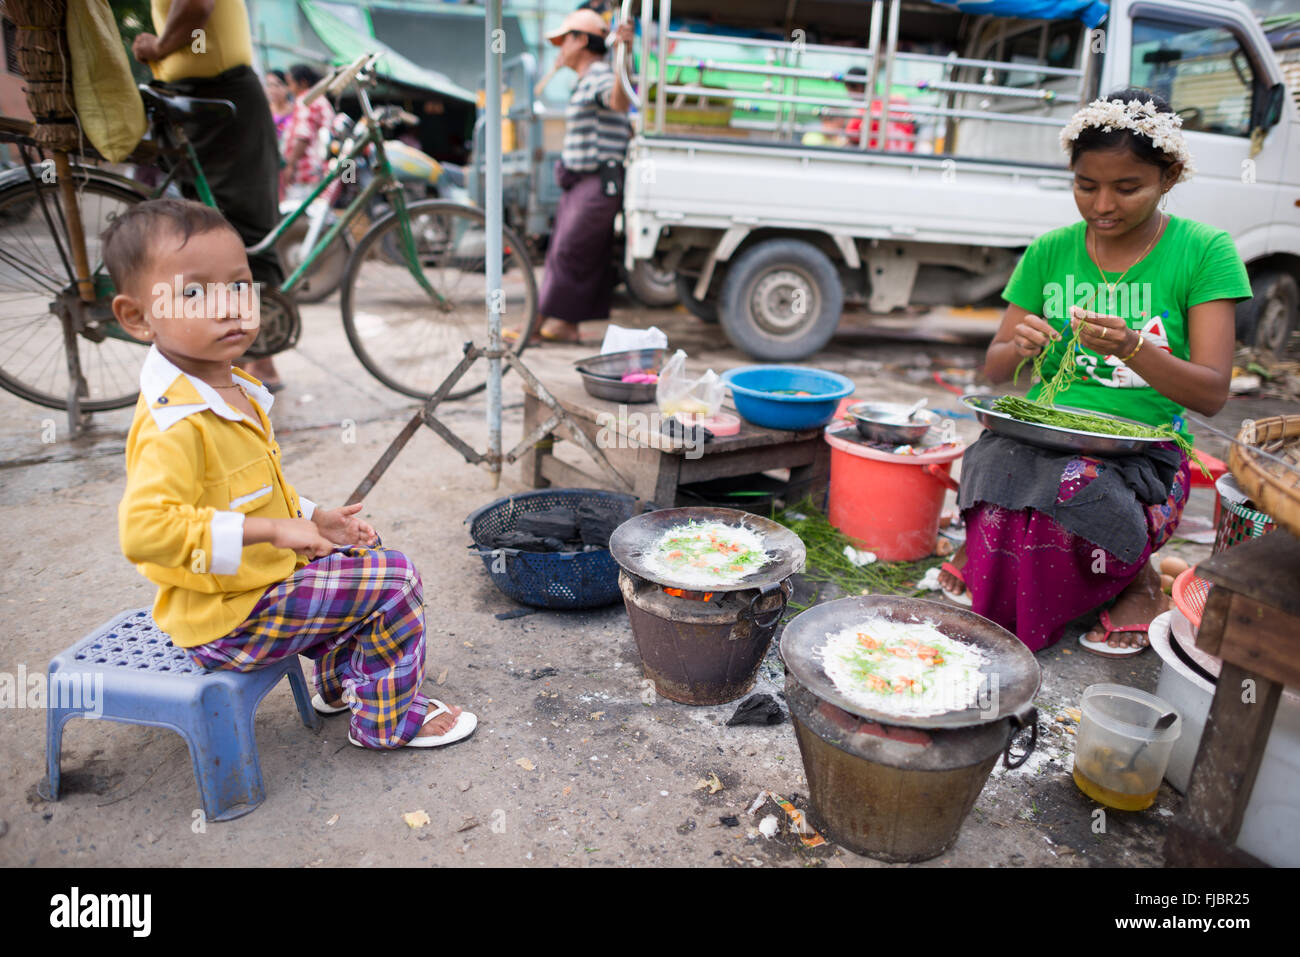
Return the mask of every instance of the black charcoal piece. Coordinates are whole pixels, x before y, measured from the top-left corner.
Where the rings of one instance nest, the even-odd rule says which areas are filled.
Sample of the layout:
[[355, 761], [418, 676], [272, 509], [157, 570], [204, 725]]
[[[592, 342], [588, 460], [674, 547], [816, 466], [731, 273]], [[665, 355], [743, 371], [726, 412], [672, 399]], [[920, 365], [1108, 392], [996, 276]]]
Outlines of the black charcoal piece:
[[606, 548], [613, 532], [621, 523], [621, 519], [610, 511], [590, 503], [584, 503], [578, 507], [576, 515], [579, 535], [584, 545]]
[[541, 538], [550, 538], [562, 541], [577, 540], [577, 512], [570, 508], [552, 508], [519, 515], [514, 524], [514, 530]]
[[755, 694], [744, 700], [733, 715], [727, 722], [727, 726], [750, 725], [762, 726], [780, 724], [784, 719], [785, 713], [770, 694]]

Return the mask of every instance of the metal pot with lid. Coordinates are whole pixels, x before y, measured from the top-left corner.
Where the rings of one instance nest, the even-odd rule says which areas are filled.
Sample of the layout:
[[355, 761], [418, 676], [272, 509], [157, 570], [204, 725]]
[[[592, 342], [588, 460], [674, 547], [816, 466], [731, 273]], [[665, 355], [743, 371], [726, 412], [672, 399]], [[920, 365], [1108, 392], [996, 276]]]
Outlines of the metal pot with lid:
[[[619, 526], [610, 538], [610, 552], [621, 568], [619, 582], [646, 676], [655, 682], [657, 693], [680, 703], [712, 706], [734, 700], [749, 691], [792, 590], [790, 576], [804, 568], [806, 554], [802, 541], [794, 533], [770, 519], [731, 509], [704, 507], [668, 509], [638, 515]], [[670, 530], [692, 521], [716, 523], [752, 531], [760, 537], [769, 560], [743, 578], [708, 583], [664, 573], [650, 561], [660, 541]]]
[[[921, 861], [941, 854], [952, 845], [1000, 754], [1007, 768], [1023, 765], [1037, 741], [1037, 715], [1032, 703], [1042, 677], [1035, 657], [1012, 633], [968, 610], [933, 601], [891, 596], [861, 596], [841, 599], [816, 606], [796, 617], [786, 628], [779, 648], [787, 669], [786, 693], [810, 789], [813, 822], [830, 838], [853, 851], [886, 861]], [[974, 706], [927, 716], [902, 715], [864, 707], [843, 695], [825, 672], [819, 656], [829, 636], [877, 614], [898, 621], [928, 621], [947, 637], [975, 646], [990, 660], [981, 670], [988, 677]], [[1011, 742], [1021, 728], [1030, 732], [1027, 749], [1013, 760]]]

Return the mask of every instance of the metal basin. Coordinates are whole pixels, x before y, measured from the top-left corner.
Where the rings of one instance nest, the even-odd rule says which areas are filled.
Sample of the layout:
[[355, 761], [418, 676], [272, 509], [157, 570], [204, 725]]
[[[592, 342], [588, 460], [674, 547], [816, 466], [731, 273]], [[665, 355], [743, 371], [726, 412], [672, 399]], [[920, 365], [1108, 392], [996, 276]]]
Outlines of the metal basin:
[[[1152, 445], [1171, 440], [1160, 437], [1138, 437], [1111, 435], [1083, 431], [1022, 421], [993, 408], [993, 404], [1002, 396], [988, 395], [966, 395], [961, 398], [962, 403], [973, 412], [981, 425], [993, 432], [1030, 444], [1060, 452], [1105, 456], [1120, 456], [1133, 454], [1149, 450]], [[1059, 410], [1067, 412], [1075, 412], [1130, 425], [1152, 428], [1147, 423], [1095, 411], [1060, 405]]]
[[791, 575], [803, 571], [806, 561], [806, 550], [802, 540], [790, 530], [770, 519], [733, 509], [710, 507], [688, 507], [653, 511], [637, 515], [618, 526], [610, 537], [610, 550], [616, 562], [624, 569], [638, 576], [662, 585], [688, 590], [701, 589], [701, 584], [657, 574], [650, 569], [647, 559], [661, 537], [673, 527], [690, 521], [715, 522], [747, 529], [759, 535], [770, 558], [762, 567], [737, 580], [708, 586], [709, 590], [717, 592], [742, 591], [785, 580]]
[[909, 420], [907, 413], [911, 407], [905, 404], [881, 402], [860, 402], [850, 406], [845, 412], [845, 416], [853, 422], [862, 436], [871, 441], [893, 444], [915, 444], [921, 441], [930, 427], [940, 420], [936, 413], [923, 409], [915, 411]]
[[621, 381], [623, 376], [632, 372], [647, 371], [659, 372], [666, 360], [667, 349], [641, 349], [598, 355], [579, 360], [574, 365], [582, 380], [586, 391], [594, 397], [629, 403], [651, 402], [655, 399], [657, 383], [630, 383]]

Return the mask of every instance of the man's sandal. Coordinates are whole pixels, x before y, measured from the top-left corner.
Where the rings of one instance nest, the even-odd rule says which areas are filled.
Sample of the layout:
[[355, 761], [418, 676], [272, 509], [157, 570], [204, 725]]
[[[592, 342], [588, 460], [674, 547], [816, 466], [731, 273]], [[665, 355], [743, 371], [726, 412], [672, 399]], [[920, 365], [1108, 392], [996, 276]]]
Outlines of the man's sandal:
[[1113, 624], [1108, 610], [1103, 609], [1100, 614], [1100, 622], [1105, 630], [1102, 640], [1098, 641], [1088, 640], [1086, 632], [1079, 636], [1078, 643], [1085, 651], [1100, 657], [1116, 659], [1132, 657], [1145, 651], [1150, 644], [1120, 648], [1111, 646], [1106, 642], [1113, 633], [1146, 633], [1150, 625], [1127, 625], [1117, 626]]
[[[941, 591], [947, 598], [957, 604], [967, 607], [972, 606], [973, 600], [968, 586], [962, 593], [957, 593], [945, 588], [940, 584]], [[951, 562], [943, 562], [940, 568], [965, 584], [963, 572]]]
[[[477, 727], [477, 716], [469, 711], [462, 711], [451, 728], [441, 735], [415, 737], [405, 744], [405, 748], [433, 748], [454, 743], [469, 737]], [[421, 726], [425, 725], [438, 716], [449, 712], [449, 708], [442, 702], [436, 699], [430, 699], [430, 703], [433, 707], [424, 717]], [[365, 746], [349, 732], [348, 739], [353, 745], [364, 748]]]

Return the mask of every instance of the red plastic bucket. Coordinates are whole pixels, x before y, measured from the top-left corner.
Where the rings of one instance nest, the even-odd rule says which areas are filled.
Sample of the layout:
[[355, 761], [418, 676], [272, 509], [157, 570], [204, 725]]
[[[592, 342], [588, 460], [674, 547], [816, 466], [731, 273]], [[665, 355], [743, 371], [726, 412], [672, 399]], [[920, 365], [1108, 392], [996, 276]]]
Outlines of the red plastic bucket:
[[934, 553], [939, 522], [945, 491], [958, 489], [950, 474], [952, 462], [965, 452], [964, 444], [917, 455], [897, 455], [872, 449], [832, 433], [843, 428], [838, 423], [824, 431], [825, 438], [832, 450], [828, 516], [830, 523], [855, 542], [855, 546], [875, 553], [881, 561], [913, 561]]

